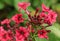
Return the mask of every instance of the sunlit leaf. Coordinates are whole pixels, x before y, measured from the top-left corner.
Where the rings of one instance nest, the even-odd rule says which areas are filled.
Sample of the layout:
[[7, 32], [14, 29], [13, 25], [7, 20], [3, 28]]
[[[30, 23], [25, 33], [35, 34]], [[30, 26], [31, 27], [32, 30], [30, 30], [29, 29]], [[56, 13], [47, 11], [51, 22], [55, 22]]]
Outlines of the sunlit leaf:
[[0, 9], [3, 9], [5, 5], [3, 4], [5, 3], [0, 2]]

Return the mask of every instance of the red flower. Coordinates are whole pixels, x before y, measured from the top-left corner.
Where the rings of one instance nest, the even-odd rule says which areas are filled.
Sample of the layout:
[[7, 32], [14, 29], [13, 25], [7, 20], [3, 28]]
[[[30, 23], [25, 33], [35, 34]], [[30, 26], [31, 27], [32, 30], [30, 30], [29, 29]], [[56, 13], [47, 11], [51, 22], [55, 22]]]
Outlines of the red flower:
[[47, 16], [48, 15], [43, 12], [42, 11], [39, 15], [39, 19], [44, 20]]
[[55, 23], [57, 15], [56, 12], [55, 12], [51, 10], [48, 12], [48, 16], [51, 17], [53, 23], [54, 21]]
[[19, 2], [18, 5], [19, 7], [25, 10], [26, 10], [27, 7], [30, 6], [30, 3], [24, 2]]
[[[4, 27], [0, 26], [0, 39], [1, 37], [5, 32], [6, 34], [6, 31], [2, 28]], [[3, 32], [3, 33], [2, 34], [2, 32]]]
[[40, 38], [44, 38], [48, 39], [47, 32], [46, 30], [42, 29], [43, 30], [39, 30], [38, 33], [38, 37]]
[[7, 24], [11, 23], [10, 22], [10, 20], [8, 19], [6, 19], [1, 22], [2, 25]]
[[56, 23], [56, 19], [57, 15], [56, 12], [53, 11], [48, 8], [43, 4], [42, 5], [42, 12], [43, 10], [45, 14], [45, 12], [49, 13], [47, 15], [47, 17], [45, 17], [44, 22], [50, 25], [52, 25], [55, 21]]
[[42, 5], [42, 11], [46, 12], [50, 11], [48, 10], [50, 9], [43, 4]]
[[3, 41], [7, 41], [12, 39], [12, 36], [10, 31], [7, 31], [2, 28], [4, 27], [0, 27], [0, 40]]
[[23, 22], [25, 20], [22, 18], [22, 14], [17, 14], [13, 16], [12, 19], [12, 20], [18, 24]]
[[30, 32], [31, 32], [32, 26], [30, 25], [28, 25], [28, 29], [26, 29]]
[[30, 32], [34, 33], [35, 31], [30, 24], [29, 26], [28, 24], [28, 29], [26, 29]]
[[16, 36], [16, 41], [24, 41], [24, 38], [20, 39], [19, 40]]
[[16, 38], [20, 40], [23, 39], [23, 40], [29, 36], [29, 31], [24, 27], [20, 27], [20, 28], [16, 30]]
[[50, 25], [52, 25], [55, 21], [56, 23], [56, 19], [57, 15], [56, 12], [55, 12], [51, 10], [48, 12], [46, 19], [45, 17], [45, 22], [49, 24]]

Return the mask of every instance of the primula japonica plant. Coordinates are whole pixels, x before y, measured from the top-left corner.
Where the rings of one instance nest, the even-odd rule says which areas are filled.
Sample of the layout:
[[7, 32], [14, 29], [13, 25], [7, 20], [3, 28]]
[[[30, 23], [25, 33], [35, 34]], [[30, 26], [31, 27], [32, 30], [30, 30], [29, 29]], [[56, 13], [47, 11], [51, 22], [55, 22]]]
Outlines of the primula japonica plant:
[[[56, 12], [52, 11], [54, 10], [51, 10], [48, 8], [43, 4], [42, 5], [42, 10], [43, 11], [39, 12], [39, 8], [37, 8], [35, 13], [34, 16], [32, 16], [30, 11], [27, 10], [27, 7], [30, 6], [30, 3], [24, 2], [19, 3], [21, 2], [18, 3], [19, 10], [17, 10], [21, 13], [20, 14], [16, 14], [13, 16], [11, 16], [13, 17], [9, 19], [7, 18], [2, 21], [1, 20], [0, 27], [0, 41], [35, 41], [35, 37], [43, 38], [48, 39], [49, 39], [48, 34], [48, 33], [51, 31], [46, 29], [46, 28], [53, 25], [56, 21], [57, 14], [56, 13]], [[22, 15], [21, 10], [24, 10], [25, 12], [28, 16], [27, 20], [26, 18], [23, 18], [23, 13]], [[26, 19], [27, 21], [25, 25], [25, 26], [20, 25], [25, 22]], [[46, 25], [45, 26], [45, 24], [46, 24]]]

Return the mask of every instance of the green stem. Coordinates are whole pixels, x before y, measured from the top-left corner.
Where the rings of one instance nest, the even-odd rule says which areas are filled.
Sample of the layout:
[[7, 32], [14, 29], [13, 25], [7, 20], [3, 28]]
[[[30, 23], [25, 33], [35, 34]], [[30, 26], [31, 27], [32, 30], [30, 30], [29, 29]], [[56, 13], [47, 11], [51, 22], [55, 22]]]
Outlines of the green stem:
[[35, 38], [32, 38], [33, 41], [35, 41]]

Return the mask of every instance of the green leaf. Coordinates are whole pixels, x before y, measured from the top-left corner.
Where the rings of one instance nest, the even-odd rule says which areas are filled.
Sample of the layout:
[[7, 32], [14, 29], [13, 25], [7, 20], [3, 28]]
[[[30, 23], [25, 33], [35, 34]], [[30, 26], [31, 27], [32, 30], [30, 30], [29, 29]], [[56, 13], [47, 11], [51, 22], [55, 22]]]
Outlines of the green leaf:
[[26, 9], [32, 12], [33, 11], [35, 10], [30, 6]]
[[16, 12], [15, 10], [11, 12], [6, 16], [9, 18], [10, 18], [17, 13]]
[[30, 0], [31, 4], [31, 6], [35, 9], [37, 7], [41, 8], [41, 0]]
[[51, 32], [55, 35], [57, 35], [55, 36], [60, 38], [60, 25], [56, 23], [55, 25], [54, 23], [54, 25], [47, 28], [47, 29], [51, 30]]
[[26, 18], [27, 20], [28, 16], [25, 12], [24, 10], [21, 10], [22, 15], [23, 13], [23, 18]]
[[49, 37], [48, 41], [60, 41], [60, 37], [59, 39], [55, 34], [51, 33], [49, 33], [48, 37]]
[[46, 39], [42, 39], [37, 37], [34, 39], [37, 41], [48, 41]]
[[29, 2], [29, 0], [20, 0], [20, 2]]
[[13, 5], [14, 0], [4, 0], [5, 3], [9, 5]]
[[17, 11], [18, 9], [18, 2], [20, 2], [20, 0], [14, 0], [14, 6]]
[[5, 5], [3, 4], [5, 3], [0, 2], [0, 9], [3, 9]]
[[57, 4], [57, 1], [59, 0], [51, 0], [52, 5], [53, 4]]

